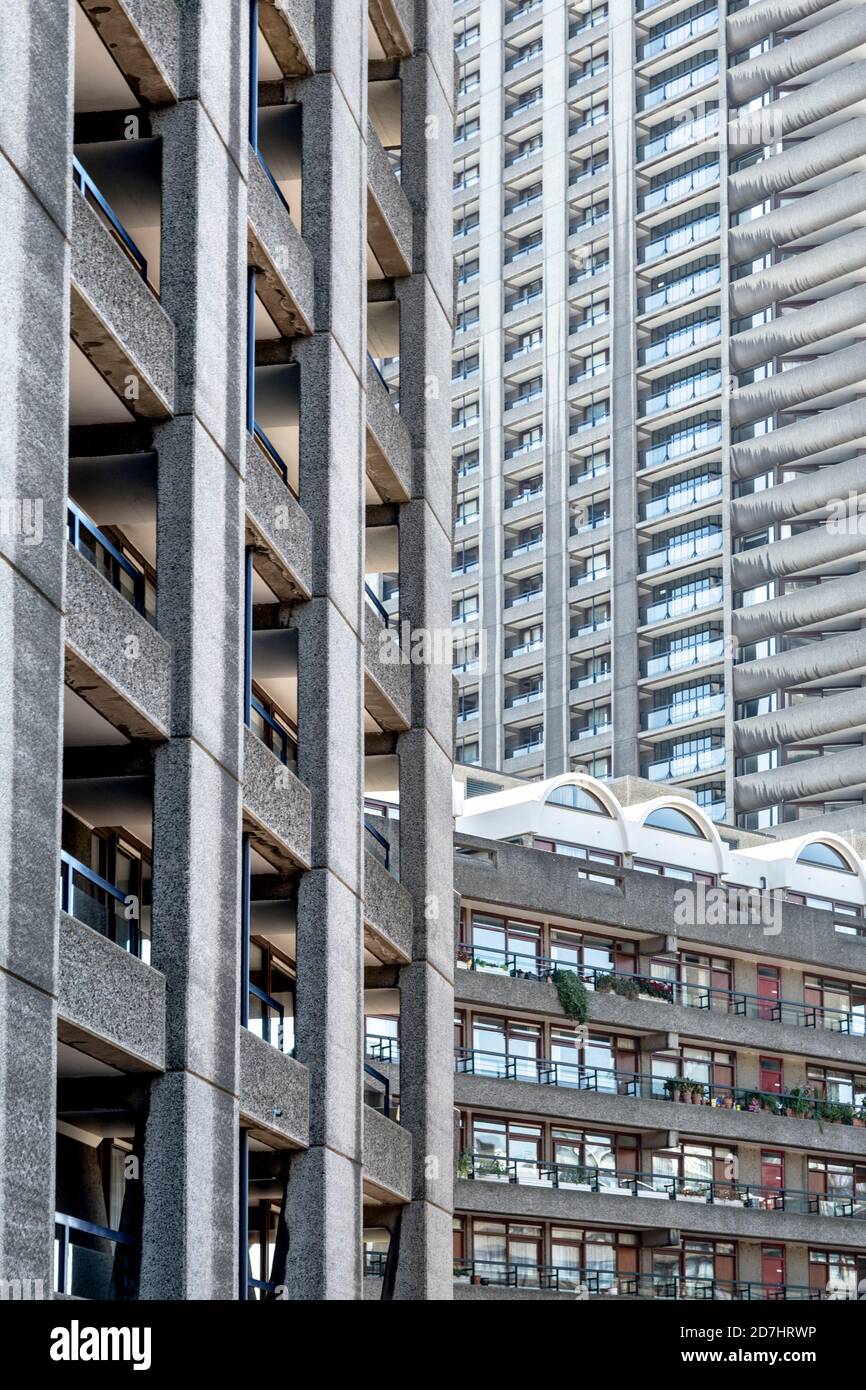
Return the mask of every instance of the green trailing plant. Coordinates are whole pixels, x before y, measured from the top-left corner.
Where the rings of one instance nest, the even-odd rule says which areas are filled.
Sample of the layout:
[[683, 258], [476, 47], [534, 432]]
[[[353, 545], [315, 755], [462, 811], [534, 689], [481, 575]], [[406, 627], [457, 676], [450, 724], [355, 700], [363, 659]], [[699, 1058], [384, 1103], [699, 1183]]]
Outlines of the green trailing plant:
[[597, 976], [595, 982], [595, 992], [600, 993], [610, 993], [615, 991], [616, 985], [616, 979], [615, 975], [611, 973], [603, 974]]
[[579, 1023], [585, 1023], [588, 1018], [588, 1001], [586, 988], [583, 983], [573, 971], [565, 971], [555, 970], [553, 978], [561, 1006], [566, 1015]]

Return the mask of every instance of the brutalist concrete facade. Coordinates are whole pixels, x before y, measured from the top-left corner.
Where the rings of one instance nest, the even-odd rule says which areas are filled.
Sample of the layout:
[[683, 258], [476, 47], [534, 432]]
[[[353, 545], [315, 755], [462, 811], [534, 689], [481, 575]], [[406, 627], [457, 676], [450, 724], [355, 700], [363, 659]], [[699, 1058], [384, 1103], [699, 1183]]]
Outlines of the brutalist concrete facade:
[[842, 830], [863, 822], [861, 646], [863, 528], [857, 523], [862, 429], [863, 174], [864, 12], [854, 0], [638, 0], [460, 0], [454, 7], [458, 91], [453, 204], [458, 293], [453, 369], [452, 439], [459, 488], [453, 584], [456, 674], [460, 684], [457, 759], [521, 776], [552, 776], [580, 766], [597, 777], [637, 775], [690, 787], [717, 818], [758, 830], [824, 813]]
[[[384, 628], [371, 549], [384, 536], [408, 628], [447, 633], [453, 500], [447, 416], [453, 303], [449, 198], [453, 125], [451, 12], [446, 0], [158, 0], [36, 0], [9, 15], [1, 38], [0, 167], [5, 214], [0, 579], [3, 588], [2, 925], [0, 932], [0, 1278], [36, 1282], [60, 1295], [153, 1299], [356, 1299], [363, 1295], [363, 1230], [370, 1212], [393, 1232], [386, 1290], [395, 1299], [451, 1298], [452, 1174], [451, 1014], [453, 981], [450, 659], [412, 661]], [[364, 985], [385, 980], [400, 996], [404, 1038], [399, 1117], [364, 1064]], [[399, 408], [367, 350], [370, 305], [385, 307], [391, 368], [400, 360]], [[401, 805], [384, 836], [363, 809], [366, 784]]]
[[[468, 1299], [609, 1298], [824, 1300], [862, 1297], [866, 1278], [866, 960], [862, 842], [834, 840], [844, 867], [830, 870], [849, 903], [801, 899], [821, 829], [778, 850], [770, 839], [720, 826], [720, 839], [692, 801], [631, 779], [602, 784], [569, 773], [541, 784], [466, 800], [455, 838], [455, 886], [460, 898], [455, 986], [456, 1072], [455, 1297]], [[580, 975], [587, 989], [582, 1019], [567, 1011], [557, 985], [557, 967]], [[818, 979], [837, 981], [854, 1012], [811, 1011]], [[676, 1072], [702, 1081], [699, 1106], [663, 1078]], [[743, 916], [734, 905], [731, 883], [754, 883], [753, 909]], [[825, 1101], [844, 1094], [855, 1109], [795, 1101], [805, 1091]], [[704, 912], [701, 894], [715, 881], [723, 911]], [[653, 828], [677, 825], [671, 814], [690, 819], [696, 833]], [[763, 896], [778, 912], [772, 923], [757, 910]], [[599, 845], [619, 844], [614, 861]]]

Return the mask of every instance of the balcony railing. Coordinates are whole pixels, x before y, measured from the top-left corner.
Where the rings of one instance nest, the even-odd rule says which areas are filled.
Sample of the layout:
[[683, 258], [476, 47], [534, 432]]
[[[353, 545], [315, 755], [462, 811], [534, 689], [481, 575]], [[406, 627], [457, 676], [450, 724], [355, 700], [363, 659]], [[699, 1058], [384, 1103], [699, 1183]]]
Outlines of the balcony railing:
[[382, 1251], [364, 1250], [364, 1271], [365, 1277], [376, 1278], [384, 1278], [387, 1261], [387, 1252]]
[[389, 840], [374, 826], [368, 820], [364, 819], [363, 824], [367, 843], [366, 848], [383, 866], [390, 873], [394, 873], [391, 863], [391, 846]]
[[724, 639], [720, 636], [699, 641], [664, 652], [654, 654], [642, 663], [642, 675], [649, 677], [674, 672], [711, 661], [720, 661], [724, 655]]
[[696, 776], [724, 765], [725, 759], [725, 751], [723, 746], [702, 749], [692, 753], [681, 754], [646, 764], [642, 773], [649, 781], [665, 781], [690, 776]]
[[115, 1249], [106, 1250], [95, 1242], [108, 1243], [112, 1247], [133, 1245], [132, 1236], [61, 1212], [55, 1212], [55, 1254], [54, 1293], [91, 1300], [113, 1299], [112, 1284]]
[[132, 603], [139, 613], [145, 614], [145, 576], [127, 558], [77, 504], [67, 499], [67, 528], [68, 540], [79, 553], [83, 555], [114, 588]]
[[454, 1277], [456, 1281], [517, 1288], [521, 1287], [572, 1294], [585, 1291], [588, 1296], [616, 1294], [624, 1297], [672, 1300], [821, 1301], [823, 1292], [804, 1285], [770, 1284], [739, 1280], [718, 1280], [714, 1278], [655, 1273], [620, 1273], [595, 1266], [589, 1270], [574, 1266], [539, 1265], [483, 1259], [470, 1259], [454, 1262]]
[[764, 1112], [775, 1116], [850, 1124], [855, 1117], [854, 1107], [813, 1095], [805, 1088], [791, 1092], [765, 1092], [752, 1088], [734, 1087], [688, 1080], [682, 1093], [689, 1100], [681, 1100], [676, 1088], [682, 1079], [547, 1058], [508, 1054], [481, 1049], [457, 1047], [455, 1051], [455, 1070], [457, 1074], [551, 1086], [643, 1100], [688, 1103], [740, 1113]]
[[[132, 954], [141, 956], [141, 931], [139, 918], [140, 904], [136, 905], [134, 898], [65, 851], [60, 852], [61, 888], [61, 909], [69, 915], [91, 927]], [[76, 879], [84, 880], [84, 884], [76, 883]]]
[[648, 710], [643, 716], [642, 727], [650, 731], [721, 713], [724, 709], [725, 696], [723, 691], [715, 694], [701, 696], [693, 699], [683, 700], [669, 705]]
[[[675, 981], [527, 953], [461, 943], [455, 952], [459, 967], [482, 973], [490, 972], [543, 982], [555, 980], [557, 972], [573, 972], [591, 992], [612, 993], [631, 998], [643, 997], [665, 1003], [813, 1029], [818, 1028], [851, 1036], [866, 1036], [866, 1012], [845, 1010], [786, 999], [772, 1000], [752, 993], [683, 981]], [[591, 869], [594, 863], [590, 858], [585, 865]]]
[[72, 159], [73, 173], [73, 182], [86, 200], [95, 202], [100, 212], [109, 224], [109, 229], [143, 279], [147, 281], [147, 263], [145, 257], [104, 196], [78, 159], [73, 155]]
[[466, 1180], [496, 1182], [607, 1195], [640, 1197], [652, 1200], [686, 1201], [803, 1215], [838, 1216], [859, 1219], [866, 1219], [866, 1199], [853, 1196], [827, 1197], [801, 1189], [774, 1187], [731, 1180], [716, 1180], [688, 1175], [662, 1174], [590, 1167], [581, 1164], [507, 1157], [502, 1155], [462, 1153], [458, 1166], [458, 1177]]
[[642, 622], [648, 624], [684, 616], [721, 603], [723, 598], [723, 589], [720, 583], [648, 605], [643, 613]]
[[688, 562], [701, 559], [722, 549], [723, 543], [723, 534], [720, 528], [717, 532], [705, 533], [684, 537], [656, 550], [651, 550], [640, 555], [640, 565], [642, 573], [650, 573], [663, 568], [675, 566]]
[[365, 1046], [366, 1056], [375, 1061], [390, 1064], [398, 1064], [400, 1060], [400, 1048], [399, 1039], [389, 1035], [368, 1034], [365, 1039]]
[[297, 740], [291, 731], [269, 712], [255, 695], [250, 694], [250, 728], [281, 762], [293, 772], [297, 772], [297, 763], [298, 747]]

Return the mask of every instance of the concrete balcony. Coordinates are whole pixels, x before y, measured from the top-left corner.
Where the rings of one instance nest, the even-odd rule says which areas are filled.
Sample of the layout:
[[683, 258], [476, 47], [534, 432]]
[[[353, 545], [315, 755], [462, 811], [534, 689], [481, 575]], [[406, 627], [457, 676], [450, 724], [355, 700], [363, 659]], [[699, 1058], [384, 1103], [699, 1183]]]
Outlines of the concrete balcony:
[[176, 101], [179, 82], [180, 15], [176, 0], [81, 0], [82, 8], [88, 16], [123, 74], [138, 97], [146, 105], [160, 106]]
[[386, 276], [402, 277], [411, 273], [413, 261], [413, 238], [412, 211], [405, 194], [391, 167], [388, 157], [371, 122], [367, 123], [367, 195], [368, 243]]
[[72, 190], [71, 332], [73, 339], [132, 412], [143, 418], [167, 419], [174, 411], [175, 361], [174, 326], [152, 292], [77, 188]]
[[166, 977], [90, 927], [61, 912], [59, 934], [58, 1040], [123, 1072], [163, 1071], [165, 1067], [165, 1019]]
[[[382, 728], [389, 731], [404, 731], [410, 727], [410, 665], [402, 663], [400, 649], [397, 644], [397, 634], [386, 628], [382, 620], [369, 604], [364, 604], [365, 639], [364, 656], [364, 707]], [[384, 636], [390, 632], [390, 640]]]
[[285, 872], [310, 866], [311, 823], [310, 792], [298, 779], [249, 728], [244, 728], [243, 814], [245, 831], [251, 835], [254, 848], [277, 868]]
[[409, 1131], [366, 1104], [363, 1111], [364, 1127], [363, 1152], [363, 1180], [365, 1196], [387, 1203], [405, 1203], [410, 1200], [412, 1187], [412, 1137]]
[[312, 333], [313, 328], [314, 282], [313, 258], [259, 159], [250, 150], [248, 184], [248, 249], [251, 263], [259, 268], [255, 292], [283, 335], [288, 338]]
[[260, 0], [259, 11], [259, 24], [284, 76], [305, 76], [313, 72], [315, 65], [315, 0]]
[[309, 1075], [305, 1066], [241, 1026], [240, 1031], [240, 1091], [239, 1104], [241, 1123], [246, 1126], [253, 1137], [273, 1148], [306, 1148], [309, 1142]]
[[[801, 1058], [805, 1056], [856, 1068], [864, 1067], [865, 1039], [817, 1027], [804, 1027], [757, 1018], [739, 1016], [713, 1008], [690, 1007], [660, 1000], [629, 999], [615, 994], [587, 991], [589, 1022], [616, 1030], [627, 1029], [651, 1035], [663, 1030], [677, 1033], [682, 1039], [709, 1039], [717, 1045]], [[458, 969], [455, 974], [455, 1001], [510, 1013], [514, 1010], [564, 1020], [555, 985], [511, 977], [502, 973]]]
[[247, 435], [245, 503], [247, 515], [246, 544], [252, 545], [256, 553], [255, 568], [279, 599], [286, 602], [309, 597], [312, 584], [312, 530], [309, 518], [291, 491], [280, 478], [252, 437]]
[[372, 364], [368, 360], [366, 375], [366, 472], [382, 501], [405, 502], [410, 496], [412, 472], [412, 445], [408, 430]]
[[[614, 1125], [656, 1132], [665, 1129], [696, 1138], [821, 1152], [827, 1145], [828, 1127], [813, 1120], [776, 1115], [764, 1111], [732, 1110], [703, 1105], [688, 1105], [671, 1100], [555, 1086], [491, 1076], [460, 1073], [455, 1074], [454, 1104], [516, 1116], [529, 1115], [599, 1127]], [[832, 1125], [834, 1154], [860, 1158], [866, 1154], [866, 1130], [850, 1126]]]
[[680, 945], [706, 945], [719, 954], [732, 951], [764, 959], [769, 949], [774, 959], [819, 968], [825, 975], [837, 971], [866, 972], [866, 938], [835, 933], [833, 913], [791, 904], [783, 904], [784, 930], [768, 930], [764, 922], [700, 922], [677, 928], [675, 915], [682, 900], [676, 896], [690, 885], [629, 870], [619, 870], [617, 886], [606, 887], [577, 880], [574, 859], [460, 834], [459, 844], [474, 845], [487, 853], [486, 860], [458, 855], [455, 864], [455, 887], [465, 899], [482, 902], [495, 890], [495, 901], [529, 914], [556, 916], [655, 935], [678, 933]]
[[633, 1196], [624, 1191], [615, 1193], [567, 1191], [563, 1189], [475, 1178], [455, 1182], [454, 1208], [498, 1219], [600, 1223], [603, 1227], [637, 1227], [651, 1231], [679, 1229], [711, 1238], [801, 1242], [816, 1245], [862, 1247], [866, 1230], [861, 1219], [748, 1208], [739, 1201], [711, 1203], [704, 1198], [671, 1200], [664, 1192], [656, 1196]]
[[407, 964], [412, 958], [413, 910], [411, 896], [375, 856], [365, 851], [364, 927], [365, 948], [384, 964]]
[[151, 740], [167, 737], [170, 724], [171, 692], [171, 653], [169, 645], [134, 607], [102, 577], [89, 561], [70, 545], [67, 549], [66, 626], [66, 682], [126, 737]]

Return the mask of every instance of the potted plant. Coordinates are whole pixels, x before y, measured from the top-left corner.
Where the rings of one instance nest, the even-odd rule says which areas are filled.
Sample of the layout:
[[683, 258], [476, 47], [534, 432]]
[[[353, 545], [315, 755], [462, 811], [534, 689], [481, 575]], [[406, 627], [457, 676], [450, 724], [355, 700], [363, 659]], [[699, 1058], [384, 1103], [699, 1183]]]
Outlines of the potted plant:
[[692, 1100], [692, 1104], [703, 1105], [706, 1103], [706, 1090], [704, 1084], [699, 1082], [691, 1082]]
[[734, 1104], [734, 1098], [732, 1093], [725, 1093], [721, 1099], [721, 1106], [728, 1110], [732, 1109]]
[[473, 951], [471, 946], [461, 943], [458, 947], [457, 952], [457, 960], [458, 968], [469, 969], [472, 967], [473, 957]]
[[836, 1105], [837, 1116], [835, 1122], [847, 1125], [853, 1125], [854, 1115], [854, 1109], [853, 1105], [846, 1103], [841, 1103]]
[[679, 1102], [684, 1098], [684, 1082], [682, 1077], [674, 1077], [665, 1079], [664, 1084], [664, 1089], [669, 1099]]
[[639, 995], [640, 991], [640, 983], [635, 977], [624, 977], [616, 980], [615, 986], [617, 994], [624, 998], [632, 1000], [636, 999]]
[[459, 1154], [457, 1162], [457, 1170], [459, 1178], [469, 1178], [473, 1176], [473, 1156], [471, 1151], [464, 1151]]
[[851, 1124], [856, 1127], [866, 1127], [866, 1102], [865, 1100], [858, 1111], [853, 1111]]
[[595, 987], [596, 993], [610, 993], [614, 992], [616, 984], [616, 977], [611, 973], [596, 976]]

